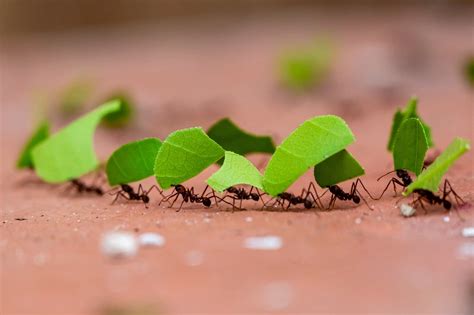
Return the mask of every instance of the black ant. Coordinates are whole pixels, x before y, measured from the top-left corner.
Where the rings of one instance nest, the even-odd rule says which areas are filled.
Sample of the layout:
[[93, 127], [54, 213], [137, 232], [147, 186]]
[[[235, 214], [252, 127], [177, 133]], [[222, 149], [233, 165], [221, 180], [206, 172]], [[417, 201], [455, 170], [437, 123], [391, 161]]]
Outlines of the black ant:
[[160, 194], [163, 198], [164, 197], [162, 191], [155, 185], [151, 186], [149, 190], [147, 191], [143, 188], [141, 184], [140, 183], [137, 192], [133, 189], [133, 187], [127, 184], [121, 184], [120, 186], [120, 190], [117, 192], [110, 194], [116, 196], [112, 203], [112, 204], [115, 203], [120, 196], [128, 200], [132, 200], [141, 201], [144, 203], [146, 208], [148, 208], [148, 204], [150, 201], [150, 197], [148, 196], [152, 189], [156, 189]]
[[345, 201], [348, 200], [353, 202], [358, 205], [362, 199], [367, 206], [372, 210], [366, 201], [362, 196], [357, 188], [359, 183], [372, 200], [375, 200], [359, 178], [356, 181], [352, 183], [351, 188], [349, 193], [345, 192], [340, 186], [336, 185], [332, 185], [328, 187], [329, 192], [332, 194], [330, 200], [328, 207], [329, 210], [333, 208], [337, 199]]
[[[207, 190], [209, 186], [207, 186], [201, 195], [197, 195], [194, 191], [194, 186], [189, 189], [182, 185], [178, 184], [179, 185], [170, 185], [175, 188], [173, 193], [166, 197], [161, 200], [159, 204], [164, 201], [168, 201], [170, 198], [175, 197], [170, 206], [170, 209], [181, 195], [182, 201], [177, 211], [178, 213], [182, 208], [183, 204], [186, 202], [197, 203], [201, 203], [206, 207], [210, 207], [212, 203], [211, 198], [204, 195]], [[217, 197], [212, 189], [212, 194], [216, 204], [217, 204]]]
[[105, 193], [104, 192], [102, 188], [96, 185], [92, 184], [89, 185], [85, 183], [79, 179], [74, 179], [70, 180], [70, 185], [69, 189], [68, 190], [72, 188], [79, 193], [93, 193], [101, 196]]
[[[221, 200], [229, 204], [231, 204], [225, 201], [225, 198], [231, 198], [232, 200], [232, 210], [235, 210], [235, 202], [236, 200], [240, 200], [240, 202], [239, 209], [242, 210], [242, 201], [245, 200], [262, 201], [263, 205], [265, 205], [262, 198], [263, 194], [255, 187], [251, 187], [249, 191], [248, 192], [243, 188], [238, 188], [231, 186], [225, 190], [228, 194], [222, 198], [218, 198]], [[253, 189], [257, 190], [255, 191], [257, 192], [253, 192]], [[233, 195], [228, 195], [231, 194]]]
[[448, 180], [445, 180], [444, 184], [443, 193], [441, 197], [432, 192], [428, 190], [422, 189], [416, 189], [412, 192], [418, 194], [418, 198], [412, 202], [414, 206], [418, 202], [425, 211], [426, 211], [423, 205], [423, 200], [427, 202], [432, 205], [438, 204], [443, 206], [444, 209], [449, 211], [452, 207], [452, 202], [447, 199], [451, 193], [453, 194], [457, 205], [464, 204], [463, 200], [454, 190]]
[[397, 185], [398, 185], [404, 188], [408, 187], [413, 181], [410, 175], [407, 170], [402, 169], [398, 169], [400, 170], [391, 171], [383, 175], [377, 179], [377, 181], [389, 174], [395, 172], [398, 178], [392, 177], [389, 181], [379, 197], [374, 200], [378, 200], [381, 199], [384, 194], [387, 190], [391, 183], [393, 186], [393, 188], [395, 196], [397, 195], [396, 186]]
[[[313, 183], [310, 183], [307, 189], [303, 188], [301, 193], [298, 197], [292, 193], [288, 192], [283, 192], [277, 195], [277, 199], [275, 201], [272, 205], [273, 206], [278, 203], [284, 209], [285, 202], [288, 201], [288, 206], [287, 204], [286, 210], [288, 210], [292, 204], [293, 205], [303, 204], [305, 209], [310, 209], [314, 207], [318, 207], [318, 208], [322, 209], [322, 205], [318, 204], [318, 200], [320, 202], [319, 196]], [[317, 197], [311, 192], [311, 188], [313, 188], [315, 193]], [[311, 196], [312, 200], [308, 198]], [[266, 206], [266, 203], [263, 205]]]

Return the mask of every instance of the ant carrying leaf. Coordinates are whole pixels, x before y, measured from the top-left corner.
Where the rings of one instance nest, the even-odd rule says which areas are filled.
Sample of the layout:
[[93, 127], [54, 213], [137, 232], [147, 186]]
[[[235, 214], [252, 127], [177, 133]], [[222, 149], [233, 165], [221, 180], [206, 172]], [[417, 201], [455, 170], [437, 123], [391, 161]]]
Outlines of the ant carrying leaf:
[[[175, 211], [179, 212], [181, 210], [184, 203], [198, 203], [202, 204], [206, 207], [210, 207], [212, 204], [212, 199], [205, 194], [209, 187], [208, 184], [200, 196], [194, 192], [194, 187], [188, 188], [180, 184], [172, 185], [174, 188], [172, 193], [164, 198], [160, 201], [159, 206], [163, 202], [169, 202], [170, 199], [174, 197], [174, 198], [170, 205], [171, 209], [179, 197], [183, 198], [179, 208]], [[218, 198], [215, 194], [214, 189], [213, 191], [211, 187], [211, 191], [210, 193], [214, 199], [217, 206], [218, 204]]]
[[133, 187], [127, 184], [120, 184], [120, 190], [116, 192], [110, 194], [116, 196], [112, 203], [112, 204], [116, 202], [119, 197], [129, 200], [142, 201], [145, 205], [146, 208], [148, 208], [148, 204], [150, 201], [150, 197], [148, 196], [153, 189], [156, 189], [163, 198], [165, 198], [162, 191], [155, 185], [152, 186], [146, 191], [140, 183], [136, 192]]

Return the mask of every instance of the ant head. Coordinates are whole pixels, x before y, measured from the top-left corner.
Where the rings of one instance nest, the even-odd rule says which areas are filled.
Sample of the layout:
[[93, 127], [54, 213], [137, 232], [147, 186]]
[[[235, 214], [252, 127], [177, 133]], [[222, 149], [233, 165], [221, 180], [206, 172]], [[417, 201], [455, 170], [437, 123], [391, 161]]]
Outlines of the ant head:
[[310, 209], [314, 206], [313, 205], [312, 201], [308, 200], [306, 200], [305, 199], [304, 204], [305, 209]]
[[331, 185], [333, 186], [329, 186], [329, 191], [334, 194], [335, 194], [339, 191], [339, 187], [335, 185]]
[[183, 185], [177, 184], [179, 185], [172, 185], [177, 192], [179, 193], [183, 193], [187, 190], [186, 189]]
[[145, 203], [149, 203], [150, 199], [147, 195], [141, 195], [140, 197], [143, 202]]
[[127, 192], [132, 192], [133, 190], [133, 189], [130, 185], [126, 184], [121, 184], [121, 186], [120, 184], [121, 188], [123, 191], [129, 193]]
[[446, 210], [450, 210], [452, 205], [450, 201], [446, 200], [443, 200], [443, 206]]
[[204, 206], [209, 207], [211, 206], [211, 199], [206, 197], [205, 197], [202, 202]]
[[397, 177], [401, 178], [406, 176], [407, 174], [407, 172], [406, 171], [402, 169], [398, 169], [397, 171], [396, 169], [396, 173]]
[[238, 189], [232, 186], [228, 188], [227, 187], [226, 191], [232, 193], [237, 193], [238, 191]]
[[354, 195], [352, 199], [353, 199], [354, 203], [359, 204], [360, 202], [360, 197], [356, 195]]
[[257, 201], [259, 201], [260, 198], [258, 194], [256, 193], [251, 193], [250, 196], [252, 199], [252, 200]]

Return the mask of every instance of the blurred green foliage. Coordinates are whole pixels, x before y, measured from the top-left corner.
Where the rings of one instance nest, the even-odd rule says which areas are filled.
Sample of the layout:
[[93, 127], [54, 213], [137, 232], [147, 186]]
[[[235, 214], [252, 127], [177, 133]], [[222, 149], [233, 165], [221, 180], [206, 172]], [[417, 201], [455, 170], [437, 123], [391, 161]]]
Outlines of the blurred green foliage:
[[467, 80], [471, 87], [474, 87], [474, 56], [471, 56], [466, 62], [464, 68], [464, 73]]
[[322, 83], [327, 77], [329, 72], [333, 54], [333, 49], [328, 41], [316, 41], [311, 44], [298, 48], [291, 49], [283, 53], [278, 62], [279, 72], [279, 79], [283, 86], [294, 91], [304, 91], [312, 89]]
[[75, 115], [82, 111], [87, 101], [91, 97], [93, 90], [92, 84], [86, 80], [76, 80], [70, 84], [60, 92], [59, 101], [59, 110], [62, 115], [67, 117]]
[[125, 127], [130, 124], [133, 120], [135, 115], [135, 108], [134, 104], [131, 99], [127, 94], [123, 93], [116, 93], [107, 99], [106, 102], [114, 100], [118, 100], [120, 103], [120, 109], [107, 115], [103, 118], [103, 122], [105, 126], [113, 128], [118, 128]]

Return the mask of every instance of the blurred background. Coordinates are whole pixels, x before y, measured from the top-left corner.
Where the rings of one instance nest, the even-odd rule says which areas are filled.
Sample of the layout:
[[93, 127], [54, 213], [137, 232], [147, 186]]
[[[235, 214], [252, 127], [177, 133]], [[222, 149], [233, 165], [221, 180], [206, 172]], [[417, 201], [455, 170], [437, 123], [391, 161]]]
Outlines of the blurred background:
[[[287, 213], [289, 219], [269, 221], [266, 213], [251, 214], [263, 225], [238, 227], [237, 214], [211, 229], [204, 225], [195, 230], [182, 222], [184, 216], [201, 215], [200, 211], [176, 214], [162, 211], [123, 210], [126, 215], [98, 209], [102, 224], [89, 216], [90, 200], [73, 199], [71, 212], [83, 215], [81, 225], [76, 218], [52, 226], [54, 219], [71, 216], [62, 207], [70, 200], [46, 190], [22, 190], [9, 182], [19, 174], [13, 168], [17, 154], [36, 123], [45, 118], [53, 122], [54, 131], [108, 99], [119, 96], [128, 106], [123, 116], [100, 129], [95, 140], [98, 153], [104, 159], [121, 144], [144, 137], [164, 138], [173, 130], [194, 126], [207, 127], [226, 115], [245, 130], [272, 135], [278, 143], [301, 122], [316, 115], [335, 114], [347, 120], [358, 140], [349, 149], [366, 168], [366, 184], [372, 189], [380, 189], [376, 178], [391, 167], [391, 156], [385, 149], [393, 113], [414, 95], [419, 96], [419, 114], [432, 128], [436, 147], [441, 150], [457, 135], [473, 140], [474, 2], [467, 0], [408, 1], [199, 0], [0, 0], [0, 88], [2, 159], [2, 188], [10, 189], [9, 210], [36, 213], [37, 208], [23, 206], [26, 192], [45, 209], [58, 206], [57, 216], [36, 234], [24, 228], [14, 238], [22, 240], [5, 243], [12, 248], [23, 247], [28, 254], [36, 252], [39, 243], [43, 251], [52, 253], [51, 260], [40, 267], [23, 262], [15, 250], [5, 260], [8, 290], [4, 290], [6, 305], [12, 310], [49, 313], [56, 306], [56, 313], [93, 308], [113, 296], [118, 301], [146, 297], [152, 302], [158, 290], [167, 307], [180, 313], [200, 311], [275, 311], [252, 296], [253, 287], [281, 278], [295, 287], [292, 303], [276, 309], [296, 312], [335, 309], [348, 313], [373, 311], [461, 313], [472, 296], [464, 298], [464, 282], [472, 272], [472, 263], [451, 258], [454, 241], [431, 225], [439, 217], [427, 215], [426, 221], [402, 221], [389, 205], [389, 221], [361, 214], [365, 209], [335, 213], [332, 224], [309, 213]], [[153, 220], [161, 214], [171, 245], [162, 252], [149, 252], [129, 264], [109, 264], [97, 253], [97, 236], [104, 230], [126, 222], [130, 228], [139, 226], [157, 230]], [[285, 256], [256, 256], [240, 249], [238, 242], [242, 234], [285, 233]], [[189, 244], [207, 253], [210, 264], [194, 273], [179, 259]], [[454, 168], [467, 195], [472, 177], [472, 153]], [[362, 231], [353, 223], [356, 215], [373, 224]], [[192, 181], [199, 184], [211, 173], [207, 171]], [[112, 310], [100, 314], [123, 314]], [[302, 182], [312, 180], [309, 172]], [[453, 239], [460, 233], [448, 231]], [[72, 224], [80, 225], [80, 235]], [[107, 209], [109, 200], [100, 205]]]

